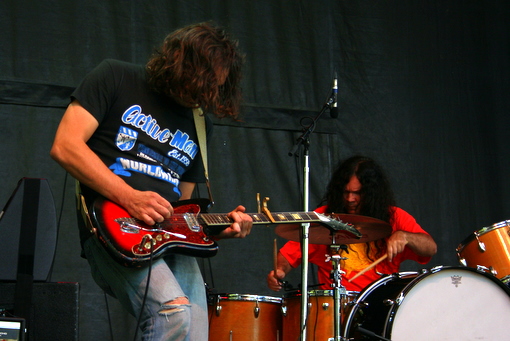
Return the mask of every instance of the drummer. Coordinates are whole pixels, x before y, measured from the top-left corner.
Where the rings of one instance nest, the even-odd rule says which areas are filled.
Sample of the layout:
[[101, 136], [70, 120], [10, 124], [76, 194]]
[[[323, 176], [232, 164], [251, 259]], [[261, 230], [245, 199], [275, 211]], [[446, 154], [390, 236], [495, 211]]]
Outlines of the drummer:
[[[341, 251], [342, 258], [348, 258], [341, 261], [340, 268], [346, 273], [342, 275], [342, 285], [349, 291], [360, 291], [371, 283], [381, 278], [381, 274], [388, 274], [399, 272], [400, 264], [406, 260], [412, 260], [422, 264], [428, 263], [437, 250], [436, 244], [432, 237], [422, 228], [410, 214], [400, 208], [396, 207], [394, 196], [388, 180], [380, 166], [372, 159], [362, 156], [354, 156], [341, 162], [333, 174], [322, 202], [324, 205], [314, 211], [321, 213], [341, 213], [354, 214], [378, 219], [390, 224], [393, 232], [386, 238], [364, 243], [347, 244], [346, 249]], [[278, 251], [276, 266], [276, 275], [274, 269], [267, 275], [267, 283], [269, 288], [278, 292], [282, 287], [282, 281], [289, 272], [301, 263], [301, 246], [299, 242], [289, 241]], [[333, 282], [331, 275], [333, 268], [331, 262], [327, 262], [327, 256], [331, 254], [329, 245], [309, 244], [309, 262], [318, 265], [318, 280], [321, 285], [319, 289], [330, 290]], [[387, 258], [349, 283], [349, 280], [386, 253]]]

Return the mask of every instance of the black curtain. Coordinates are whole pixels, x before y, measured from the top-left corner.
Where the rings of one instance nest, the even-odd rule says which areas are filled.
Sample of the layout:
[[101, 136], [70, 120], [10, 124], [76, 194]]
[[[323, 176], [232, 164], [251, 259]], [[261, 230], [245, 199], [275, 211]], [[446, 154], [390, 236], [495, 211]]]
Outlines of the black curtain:
[[[254, 213], [256, 192], [269, 199], [271, 211], [302, 211], [304, 158], [301, 149], [298, 157], [287, 155], [304, 128], [317, 116], [330, 94], [333, 76], [338, 74], [339, 116], [333, 119], [327, 110], [318, 120], [310, 141], [310, 210], [318, 205], [335, 164], [356, 152], [373, 157], [384, 166], [392, 182], [399, 206], [410, 212], [438, 243], [438, 253], [427, 266], [407, 262], [402, 270], [416, 270], [441, 265], [458, 265], [455, 249], [471, 232], [510, 218], [509, 150], [506, 140], [510, 103], [507, 94], [510, 87], [509, 22], [510, 7], [506, 1], [292, 1], [288, 0], [232, 1], [132, 1], [60, 0], [46, 1], [10, 0], [0, 2], [0, 119], [0, 135], [3, 160], [0, 165], [0, 205], [4, 204], [21, 176], [48, 178], [62, 219], [52, 280], [80, 282], [80, 340], [106, 339], [109, 335], [104, 296], [91, 279], [86, 261], [79, 257], [72, 179], [47, 156], [55, 130], [73, 89], [84, 75], [104, 58], [115, 58], [142, 64], [170, 30], [195, 22], [211, 20], [228, 28], [247, 56], [243, 82], [244, 103], [241, 123], [215, 119], [214, 136], [209, 145], [210, 174], [216, 203], [212, 212], [228, 212], [240, 203]], [[267, 289], [264, 279], [272, 266], [272, 245], [275, 237], [280, 247], [285, 241], [274, 234], [274, 227], [255, 226], [247, 239], [221, 241], [218, 256], [200, 261], [207, 283], [217, 292], [282, 296]], [[108, 301], [112, 316], [114, 340], [131, 339], [134, 323], [111, 297]], [[295, 286], [301, 281], [297, 269], [288, 279]], [[200, 195], [207, 195], [201, 186]]]

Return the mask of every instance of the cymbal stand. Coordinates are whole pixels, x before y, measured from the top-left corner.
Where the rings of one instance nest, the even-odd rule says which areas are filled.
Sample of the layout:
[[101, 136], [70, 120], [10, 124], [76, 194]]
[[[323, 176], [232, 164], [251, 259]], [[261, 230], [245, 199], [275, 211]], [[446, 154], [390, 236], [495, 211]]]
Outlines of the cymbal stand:
[[346, 297], [346, 291], [345, 287], [341, 285], [342, 274], [345, 274], [345, 272], [341, 270], [341, 260], [346, 260], [347, 258], [340, 255], [342, 250], [345, 249], [345, 245], [341, 245], [335, 244], [334, 235], [333, 233], [333, 243], [330, 247], [330, 251], [331, 255], [329, 255], [328, 260], [331, 261], [333, 270], [331, 272], [331, 278], [333, 281], [332, 285], [334, 292], [334, 341], [342, 341], [341, 332], [341, 318], [343, 313], [342, 304], [342, 297]]

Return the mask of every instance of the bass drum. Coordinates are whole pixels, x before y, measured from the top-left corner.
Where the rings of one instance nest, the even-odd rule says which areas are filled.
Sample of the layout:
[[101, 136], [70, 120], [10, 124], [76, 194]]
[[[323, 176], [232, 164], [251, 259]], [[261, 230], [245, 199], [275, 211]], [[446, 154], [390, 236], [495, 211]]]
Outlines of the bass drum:
[[508, 319], [510, 315], [510, 289], [493, 276], [472, 268], [456, 267], [437, 267], [423, 273], [409, 272], [398, 273], [381, 278], [364, 289], [355, 301], [347, 319], [343, 335], [348, 340], [382, 340], [378, 336], [394, 341], [405, 340], [422, 341], [439, 340], [503, 340], [508, 338]]
[[242, 294], [219, 294], [208, 296], [209, 304], [208, 308], [209, 312], [209, 341], [256, 341], [260, 340], [275, 341], [281, 340], [281, 305], [282, 299], [277, 297]]

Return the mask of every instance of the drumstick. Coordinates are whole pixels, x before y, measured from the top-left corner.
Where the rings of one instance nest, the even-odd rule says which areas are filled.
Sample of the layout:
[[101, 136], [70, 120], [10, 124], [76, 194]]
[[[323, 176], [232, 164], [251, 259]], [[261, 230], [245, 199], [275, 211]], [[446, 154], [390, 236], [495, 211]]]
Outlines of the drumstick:
[[276, 279], [277, 267], [277, 252], [278, 254], [277, 245], [277, 240], [275, 237], [273, 244], [273, 259], [274, 275]]
[[355, 276], [348, 280], [348, 282], [350, 282], [352, 281], [363, 274], [367, 271], [374, 267], [379, 263], [385, 259], [387, 258], [387, 254], [386, 254], [381, 257], [355, 275]]

